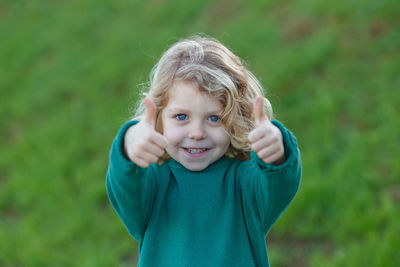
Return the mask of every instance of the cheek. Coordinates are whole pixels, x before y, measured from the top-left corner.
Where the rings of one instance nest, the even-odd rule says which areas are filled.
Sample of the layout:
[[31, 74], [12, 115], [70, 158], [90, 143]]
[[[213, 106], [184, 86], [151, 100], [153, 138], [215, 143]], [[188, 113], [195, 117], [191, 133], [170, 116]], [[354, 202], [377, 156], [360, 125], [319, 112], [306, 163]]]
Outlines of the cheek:
[[226, 132], [224, 129], [220, 129], [214, 133], [213, 138], [217, 144], [222, 145], [224, 145], [228, 146], [230, 142], [230, 137]]
[[173, 145], [180, 143], [183, 137], [183, 131], [180, 129], [167, 124], [163, 128], [163, 134], [167, 139], [169, 144], [175, 144]]
[[167, 138], [169, 145], [171, 144], [175, 144], [176, 143], [177, 135], [176, 137], [177, 132], [176, 128], [172, 126], [172, 125], [168, 118], [165, 117], [165, 114], [162, 114], [162, 121], [161, 125], [162, 131], [162, 135]]

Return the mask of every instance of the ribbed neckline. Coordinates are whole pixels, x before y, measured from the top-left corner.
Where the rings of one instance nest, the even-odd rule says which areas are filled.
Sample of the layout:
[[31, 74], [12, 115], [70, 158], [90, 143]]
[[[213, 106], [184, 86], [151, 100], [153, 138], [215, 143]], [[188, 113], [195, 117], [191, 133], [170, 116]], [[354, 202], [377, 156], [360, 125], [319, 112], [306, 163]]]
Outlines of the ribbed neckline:
[[177, 169], [186, 170], [187, 172], [198, 173], [202, 172], [206, 172], [213, 169], [218, 168], [222, 165], [224, 165], [230, 158], [224, 156], [222, 157], [208, 166], [204, 169], [199, 171], [192, 171], [186, 168], [181, 164], [180, 163], [173, 159], [168, 160], [166, 163], [167, 163], [169, 167]]

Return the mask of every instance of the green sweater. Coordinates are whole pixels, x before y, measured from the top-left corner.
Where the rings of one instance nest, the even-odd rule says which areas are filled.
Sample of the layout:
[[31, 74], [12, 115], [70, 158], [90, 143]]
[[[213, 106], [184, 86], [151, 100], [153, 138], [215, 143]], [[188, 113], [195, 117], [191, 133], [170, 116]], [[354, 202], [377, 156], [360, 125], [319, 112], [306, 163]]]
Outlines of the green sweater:
[[293, 134], [277, 121], [272, 121], [282, 132], [285, 149], [286, 161], [280, 165], [266, 164], [252, 152], [252, 160], [242, 161], [231, 158], [223, 157], [201, 171], [189, 171], [172, 158], [161, 165], [152, 164], [147, 168], [142, 168], [127, 159], [123, 153], [123, 141], [126, 130], [135, 122], [131, 121], [124, 124], [120, 130], [111, 148], [109, 166], [106, 179], [106, 185], [109, 199], [131, 236], [139, 242], [139, 266], [151, 267], [168, 266], [174, 267], [189, 266], [227, 266], [232, 267], [269, 266], [265, 238], [268, 231], [294, 197], [298, 189], [301, 176], [301, 161], [296, 139]]

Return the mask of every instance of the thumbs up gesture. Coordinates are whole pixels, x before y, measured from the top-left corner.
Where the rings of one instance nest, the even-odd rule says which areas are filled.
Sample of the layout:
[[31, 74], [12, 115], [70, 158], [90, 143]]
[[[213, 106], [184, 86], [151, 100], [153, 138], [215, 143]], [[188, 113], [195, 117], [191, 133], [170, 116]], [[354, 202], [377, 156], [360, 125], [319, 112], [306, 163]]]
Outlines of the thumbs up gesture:
[[248, 137], [251, 144], [251, 149], [256, 152], [258, 157], [266, 163], [273, 163], [279, 165], [285, 161], [284, 152], [284, 148], [281, 131], [274, 125], [270, 122], [269, 118], [265, 115], [263, 107], [263, 97], [257, 97], [254, 102], [254, 106], [253, 110], [256, 124], [256, 128], [251, 131]]
[[143, 101], [146, 108], [146, 111], [144, 119], [138, 123], [130, 127], [127, 131], [124, 138], [124, 146], [125, 152], [129, 159], [142, 168], [147, 168], [150, 163], [156, 163], [163, 154], [168, 142], [166, 138], [155, 130], [156, 116], [156, 104], [149, 98], [145, 98]]

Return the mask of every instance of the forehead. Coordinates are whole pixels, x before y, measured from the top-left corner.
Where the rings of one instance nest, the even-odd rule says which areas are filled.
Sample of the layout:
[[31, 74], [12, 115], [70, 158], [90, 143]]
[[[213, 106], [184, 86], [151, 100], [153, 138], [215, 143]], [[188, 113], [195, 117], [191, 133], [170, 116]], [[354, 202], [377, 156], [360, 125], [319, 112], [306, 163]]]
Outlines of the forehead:
[[183, 80], [178, 80], [173, 83], [173, 84], [169, 91], [169, 99], [170, 99], [189, 96], [194, 95], [199, 95], [202, 93], [197, 83]]
[[199, 105], [204, 106], [204, 108], [221, 110], [223, 108], [222, 105], [215, 96], [205, 91], [201, 91], [197, 83], [188, 81], [178, 80], [173, 85], [170, 89], [168, 94], [168, 98], [167, 107], [172, 108], [178, 108], [182, 107], [189, 108], [192, 106]]

